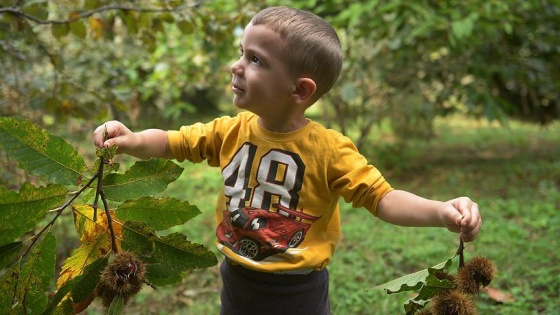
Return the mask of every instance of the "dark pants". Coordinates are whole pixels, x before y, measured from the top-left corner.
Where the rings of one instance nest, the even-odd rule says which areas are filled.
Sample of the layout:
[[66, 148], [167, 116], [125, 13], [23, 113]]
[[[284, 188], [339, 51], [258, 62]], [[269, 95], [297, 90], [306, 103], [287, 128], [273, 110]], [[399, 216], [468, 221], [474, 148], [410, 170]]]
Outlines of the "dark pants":
[[284, 275], [258, 272], [249, 270], [240, 266], [234, 266], [225, 259], [220, 268], [223, 284], [221, 292], [221, 315], [276, 315], [330, 315], [330, 306], [328, 293], [329, 285], [329, 276], [326, 268], [320, 271], [315, 271], [305, 275]]

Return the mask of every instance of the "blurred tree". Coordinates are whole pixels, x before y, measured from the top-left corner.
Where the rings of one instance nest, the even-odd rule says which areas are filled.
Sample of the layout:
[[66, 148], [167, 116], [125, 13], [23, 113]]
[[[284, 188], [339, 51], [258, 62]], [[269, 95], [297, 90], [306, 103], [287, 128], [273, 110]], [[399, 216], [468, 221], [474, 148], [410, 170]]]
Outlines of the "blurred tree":
[[132, 1], [88, 0], [72, 1], [66, 0], [50, 1], [44, 0], [28, 1], [0, 0], [0, 73], [3, 98], [0, 109], [2, 115], [20, 115], [38, 121], [46, 113], [57, 122], [63, 121], [70, 116], [99, 121], [110, 118], [123, 120], [133, 125], [169, 122], [180, 117], [186, 119], [194, 113], [216, 115], [225, 86], [230, 79], [226, 60], [230, 60], [238, 48], [233, 37], [236, 28], [244, 24], [252, 6], [244, 1]]
[[[552, 0], [433, 1], [427, 0], [318, 0], [278, 1], [265, 4], [291, 5], [312, 11], [326, 18], [338, 29], [345, 52], [344, 70], [336, 87], [321, 103], [322, 120], [355, 138], [360, 147], [375, 124], [388, 120], [400, 138], [429, 137], [434, 117], [459, 112], [505, 122], [507, 117], [515, 117], [545, 124], [559, 117], [560, 53], [560, 5]], [[265, 2], [260, 0], [202, 1], [46, 0], [23, 1], [0, 0], [0, 72], [2, 92], [1, 115], [17, 114], [38, 120], [46, 113], [57, 122], [71, 116], [97, 121], [113, 117], [137, 125], [166, 125], [179, 117], [182, 123], [201, 119], [200, 114], [215, 116], [220, 109], [219, 105], [229, 94], [226, 89], [230, 77], [228, 67], [238, 50], [235, 37], [248, 20]]]
[[458, 112], [504, 122], [510, 117], [546, 124], [560, 117], [560, 3], [550, 0], [507, 0], [441, 1], [419, 0], [372, 0], [360, 1], [338, 0], [310, 0], [293, 2], [301, 8], [307, 9], [325, 17], [339, 30], [345, 51], [346, 60], [343, 72], [334, 91], [328, 95], [323, 118], [347, 133], [349, 125], [362, 132], [354, 138], [362, 145], [368, 132], [374, 124], [389, 119], [396, 134], [402, 138], [429, 137], [434, 116]]

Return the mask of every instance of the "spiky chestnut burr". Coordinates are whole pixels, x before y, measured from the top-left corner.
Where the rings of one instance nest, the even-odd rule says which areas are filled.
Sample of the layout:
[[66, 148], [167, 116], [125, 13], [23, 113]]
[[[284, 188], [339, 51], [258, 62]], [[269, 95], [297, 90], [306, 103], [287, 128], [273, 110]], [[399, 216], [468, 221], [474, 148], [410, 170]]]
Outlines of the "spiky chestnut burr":
[[432, 315], [476, 315], [477, 311], [476, 306], [471, 296], [468, 295], [457, 290], [451, 290], [440, 293], [432, 298], [429, 305], [430, 309]]
[[145, 279], [146, 271], [144, 263], [137, 258], [132, 252], [119, 252], [115, 257], [112, 263], [108, 264], [101, 274], [100, 280], [95, 289], [96, 296], [100, 298], [104, 307], [109, 307], [111, 303], [116, 296], [121, 296], [126, 304], [130, 298], [139, 292]]
[[467, 294], [475, 294], [479, 293], [481, 287], [488, 286], [494, 277], [497, 269], [494, 263], [489, 258], [477, 256], [468, 261], [463, 268], [459, 269], [456, 278], [457, 288], [458, 290]]

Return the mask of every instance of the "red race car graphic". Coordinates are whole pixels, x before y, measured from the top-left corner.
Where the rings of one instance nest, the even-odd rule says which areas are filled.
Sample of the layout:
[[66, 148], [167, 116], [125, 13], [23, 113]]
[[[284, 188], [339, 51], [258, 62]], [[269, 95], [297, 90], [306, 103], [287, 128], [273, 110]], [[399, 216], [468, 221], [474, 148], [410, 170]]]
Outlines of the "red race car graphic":
[[[221, 243], [240, 255], [255, 260], [261, 260], [274, 254], [284, 252], [289, 248], [297, 247], [303, 240], [312, 223], [316, 221], [320, 218], [290, 209], [278, 204], [276, 212], [250, 207], [240, 208], [231, 212], [226, 210], [224, 211], [223, 220], [217, 228], [216, 234]], [[305, 220], [311, 223], [303, 222]]]

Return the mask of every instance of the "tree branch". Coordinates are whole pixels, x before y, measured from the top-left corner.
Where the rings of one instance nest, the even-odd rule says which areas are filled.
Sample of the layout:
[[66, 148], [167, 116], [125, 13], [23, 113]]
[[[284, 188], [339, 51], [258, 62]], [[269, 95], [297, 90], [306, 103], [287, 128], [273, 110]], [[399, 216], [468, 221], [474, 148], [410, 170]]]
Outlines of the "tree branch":
[[53, 218], [38, 234], [33, 237], [33, 241], [22, 256], [22, 257], [26, 257], [29, 253], [31, 249], [35, 244], [41, 236], [49, 227], [53, 226], [57, 219], [62, 214], [64, 209], [69, 205], [86, 189], [95, 181], [99, 174], [95, 174], [84, 186], [75, 193], [73, 197], [66, 201], [62, 206], [58, 208], [58, 212]]
[[7, 13], [15, 15], [32, 21], [38, 24], [64, 24], [74, 22], [78, 20], [92, 16], [92, 15], [106, 11], [119, 10], [123, 10], [134, 11], [144, 13], [180, 12], [189, 9], [196, 9], [207, 1], [202, 1], [187, 5], [182, 5], [175, 8], [166, 8], [162, 9], [154, 8], [145, 8], [124, 4], [116, 4], [106, 5], [87, 11], [81, 13], [76, 17], [71, 19], [45, 20], [24, 12], [22, 8], [16, 5], [16, 6], [0, 8], [0, 14]]

